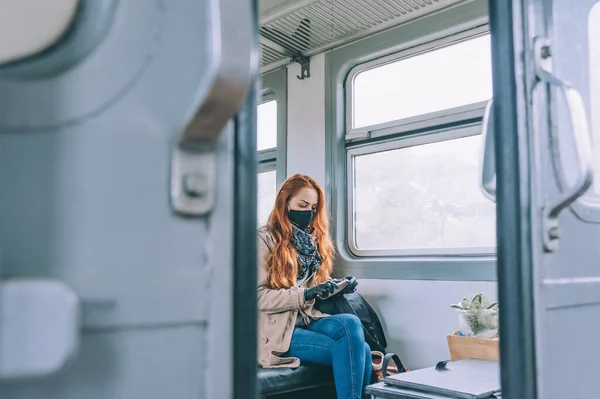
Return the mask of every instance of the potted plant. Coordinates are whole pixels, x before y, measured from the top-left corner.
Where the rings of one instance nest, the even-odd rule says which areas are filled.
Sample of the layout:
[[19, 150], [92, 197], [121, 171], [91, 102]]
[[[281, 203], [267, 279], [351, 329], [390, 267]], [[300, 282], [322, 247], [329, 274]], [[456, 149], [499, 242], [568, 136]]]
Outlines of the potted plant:
[[478, 293], [472, 297], [463, 299], [460, 303], [451, 305], [451, 307], [457, 310], [458, 314], [460, 333], [461, 336], [467, 336], [479, 338], [495, 338], [498, 334], [498, 306], [497, 302], [491, 302], [483, 293]]

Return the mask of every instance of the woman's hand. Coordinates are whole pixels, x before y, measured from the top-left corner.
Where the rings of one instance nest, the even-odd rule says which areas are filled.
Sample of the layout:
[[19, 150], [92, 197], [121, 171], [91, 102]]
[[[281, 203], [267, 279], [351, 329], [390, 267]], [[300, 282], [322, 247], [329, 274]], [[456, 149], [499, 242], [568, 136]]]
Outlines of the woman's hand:
[[356, 278], [352, 276], [345, 277], [345, 279], [349, 281], [349, 284], [345, 287], [343, 291], [339, 292], [342, 294], [347, 294], [355, 292], [358, 284], [358, 282]]
[[330, 281], [325, 282], [313, 287], [309, 288], [304, 291], [304, 297], [305, 301], [309, 301], [313, 300], [318, 297], [321, 299], [327, 299], [334, 291], [338, 287], [336, 283], [330, 280]]

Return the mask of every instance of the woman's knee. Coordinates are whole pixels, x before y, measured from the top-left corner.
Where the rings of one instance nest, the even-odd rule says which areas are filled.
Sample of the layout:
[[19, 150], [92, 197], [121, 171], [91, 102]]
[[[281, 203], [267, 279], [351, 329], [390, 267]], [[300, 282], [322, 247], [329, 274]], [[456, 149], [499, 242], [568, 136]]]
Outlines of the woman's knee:
[[346, 330], [350, 335], [359, 337], [364, 340], [364, 336], [362, 324], [360, 320], [356, 315], [350, 314], [339, 314], [334, 316], [343, 323]]

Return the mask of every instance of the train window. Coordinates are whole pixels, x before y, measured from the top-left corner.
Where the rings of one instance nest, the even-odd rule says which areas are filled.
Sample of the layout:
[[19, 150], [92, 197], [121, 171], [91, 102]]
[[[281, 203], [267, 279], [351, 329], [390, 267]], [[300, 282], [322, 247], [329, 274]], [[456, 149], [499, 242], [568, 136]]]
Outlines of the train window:
[[257, 143], [259, 166], [257, 180], [257, 192], [258, 196], [257, 200], [258, 206], [257, 212], [258, 226], [263, 225], [267, 220], [270, 211], [274, 203], [276, 193], [277, 179], [277, 173], [276, 169], [277, 161], [277, 135], [278, 131], [277, 114], [277, 101], [270, 95], [266, 97], [266, 101], [258, 105], [257, 120]]
[[490, 52], [490, 35], [485, 35], [463, 41], [444, 47], [424, 52], [371, 68], [354, 75], [352, 93], [352, 128], [358, 128], [425, 114], [475, 103], [489, 99], [492, 95], [491, 61]]
[[594, 191], [596, 195], [600, 195], [600, 153], [597, 152], [600, 147], [600, 112], [594, 110], [600, 109], [600, 2], [597, 2], [592, 8], [589, 14], [588, 21], [589, 55], [590, 63], [589, 67], [590, 73], [590, 107], [591, 125], [593, 136], [594, 146], [596, 150], [596, 154], [594, 154], [596, 175], [594, 185]]
[[287, 119], [287, 70], [283, 68], [261, 76], [262, 90], [262, 100], [257, 109], [257, 121], [258, 199], [257, 219], [260, 226], [265, 223], [273, 206], [278, 185], [282, 182], [286, 175]]
[[258, 194], [258, 225], [260, 226], [265, 224], [272, 209], [275, 201], [277, 181], [276, 180], [276, 171], [274, 170], [258, 173], [258, 184], [257, 188]]
[[402, 141], [387, 145], [350, 152], [354, 175], [354, 229], [355, 247], [360, 251], [420, 250], [464, 253], [473, 248], [493, 248], [495, 244], [495, 205], [483, 196], [478, 185], [478, 156], [481, 146], [481, 135], [439, 141], [431, 141], [427, 143], [403, 147]]
[[492, 96], [491, 46], [486, 3], [482, 2], [475, 7], [464, 5], [425, 17], [417, 23], [404, 24], [327, 53], [326, 109], [337, 111], [326, 114], [331, 210], [334, 220], [333, 236], [338, 250], [336, 265], [346, 273], [374, 279], [493, 281], [496, 277], [495, 205], [480, 192], [479, 160], [481, 152], [482, 121], [487, 103]]
[[349, 249], [357, 256], [452, 255], [495, 254], [495, 205], [481, 193], [479, 183], [479, 161], [481, 149], [481, 120], [486, 102], [492, 95], [490, 35], [485, 33], [470, 37], [466, 35], [449, 38], [355, 67], [347, 81], [347, 117], [346, 134], [348, 207], [347, 241]]
[[257, 123], [258, 127], [257, 132], [257, 150], [260, 151], [277, 147], [277, 128], [278, 124], [277, 111], [277, 100], [271, 100], [263, 103], [258, 106]]

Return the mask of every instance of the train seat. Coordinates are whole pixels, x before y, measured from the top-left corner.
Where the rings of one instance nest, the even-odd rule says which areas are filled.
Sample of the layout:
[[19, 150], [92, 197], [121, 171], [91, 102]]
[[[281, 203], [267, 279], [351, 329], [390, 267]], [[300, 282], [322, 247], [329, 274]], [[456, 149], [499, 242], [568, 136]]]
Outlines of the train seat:
[[327, 366], [310, 364], [308, 365], [302, 365], [296, 369], [286, 368], [278, 368], [270, 369], [258, 368], [258, 384], [261, 397], [299, 391], [322, 386], [333, 385], [334, 382], [332, 368]]

